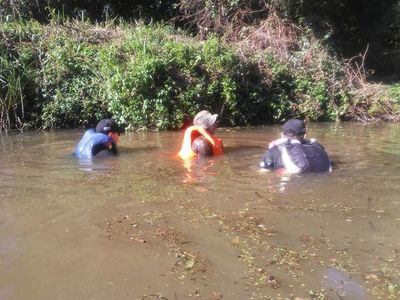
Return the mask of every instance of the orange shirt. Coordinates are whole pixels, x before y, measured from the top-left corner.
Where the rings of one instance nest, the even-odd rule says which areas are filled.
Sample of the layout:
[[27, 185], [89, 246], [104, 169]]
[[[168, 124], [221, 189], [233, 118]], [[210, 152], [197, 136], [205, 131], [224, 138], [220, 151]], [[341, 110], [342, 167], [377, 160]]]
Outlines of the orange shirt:
[[183, 159], [187, 159], [196, 156], [196, 154], [192, 148], [192, 144], [194, 139], [199, 136], [202, 136], [212, 145], [213, 155], [218, 155], [223, 154], [223, 148], [221, 140], [217, 137], [209, 134], [203, 127], [199, 126], [191, 126], [186, 129], [184, 137], [181, 148], [178, 154]]

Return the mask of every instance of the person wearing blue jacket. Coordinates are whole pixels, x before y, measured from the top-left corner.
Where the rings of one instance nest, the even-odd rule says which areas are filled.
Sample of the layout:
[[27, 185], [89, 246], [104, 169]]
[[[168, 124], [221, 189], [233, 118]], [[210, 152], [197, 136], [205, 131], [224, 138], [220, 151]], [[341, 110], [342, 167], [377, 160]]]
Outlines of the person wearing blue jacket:
[[97, 124], [96, 129], [92, 128], [86, 131], [81, 140], [80, 140], [73, 153], [76, 157], [81, 158], [89, 158], [93, 157], [97, 155], [117, 155], [117, 144], [119, 140], [120, 133], [120, 129], [116, 122], [112, 119], [103, 119]]

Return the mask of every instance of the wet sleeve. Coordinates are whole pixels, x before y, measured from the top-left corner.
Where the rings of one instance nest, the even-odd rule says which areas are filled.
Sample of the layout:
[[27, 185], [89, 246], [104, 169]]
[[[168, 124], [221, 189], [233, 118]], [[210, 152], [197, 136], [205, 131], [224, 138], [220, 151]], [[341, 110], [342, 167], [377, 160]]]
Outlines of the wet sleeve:
[[116, 144], [113, 142], [112, 142], [110, 147], [109, 148], [106, 144], [102, 144], [96, 145], [92, 148], [92, 155], [97, 157], [112, 156], [118, 155], [118, 152]]
[[263, 156], [260, 162], [260, 167], [263, 168], [269, 169], [273, 169], [277, 167], [276, 164], [277, 159], [276, 156], [280, 153], [276, 153], [277, 149], [277, 147], [273, 147], [269, 149], [268, 149]]
[[112, 141], [111, 146], [110, 152], [111, 151], [113, 155], [117, 155], [118, 153], [117, 145], [116, 145], [114, 141], [113, 143]]
[[212, 148], [206, 140], [203, 137], [199, 137], [195, 139], [192, 144], [192, 150], [197, 154], [201, 156], [211, 156], [213, 155]]
[[101, 152], [105, 150], [108, 151], [108, 149], [105, 144], [97, 144], [93, 145], [93, 146], [91, 150], [92, 152], [92, 156], [95, 156]]
[[[94, 156], [98, 154], [100, 152], [104, 150], [106, 150], [110, 152], [110, 153], [114, 155], [117, 153], [117, 149], [115, 144], [110, 136], [100, 133], [96, 133], [93, 137], [92, 155]], [[109, 149], [108, 145], [110, 145], [111, 143], [111, 147]]]

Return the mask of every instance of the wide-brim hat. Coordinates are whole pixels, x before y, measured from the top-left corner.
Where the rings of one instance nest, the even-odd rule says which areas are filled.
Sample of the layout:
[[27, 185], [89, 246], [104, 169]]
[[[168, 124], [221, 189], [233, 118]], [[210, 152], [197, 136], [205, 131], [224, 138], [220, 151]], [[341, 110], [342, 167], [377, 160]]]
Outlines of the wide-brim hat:
[[205, 129], [207, 129], [211, 127], [217, 122], [218, 114], [212, 114], [208, 111], [206, 110], [202, 110], [194, 117], [193, 124], [196, 126], [200, 126], [204, 128]]

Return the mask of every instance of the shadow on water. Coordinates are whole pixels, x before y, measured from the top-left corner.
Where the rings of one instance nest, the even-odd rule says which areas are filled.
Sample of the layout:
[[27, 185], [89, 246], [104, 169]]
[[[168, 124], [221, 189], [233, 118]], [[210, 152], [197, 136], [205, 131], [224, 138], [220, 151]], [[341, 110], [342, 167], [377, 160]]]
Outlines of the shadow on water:
[[6, 287], [4, 288], [0, 288], [0, 300], [10, 299], [10, 297], [11, 297], [13, 293], [15, 288], [13, 287]]
[[325, 283], [328, 290], [332, 293], [331, 298], [341, 300], [345, 299], [358, 300], [363, 300], [368, 299], [364, 288], [361, 286], [348, 274], [335, 268], [327, 268], [324, 273]]

